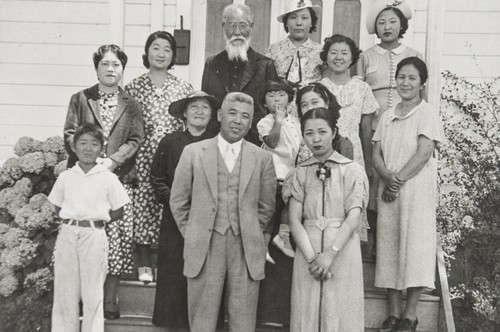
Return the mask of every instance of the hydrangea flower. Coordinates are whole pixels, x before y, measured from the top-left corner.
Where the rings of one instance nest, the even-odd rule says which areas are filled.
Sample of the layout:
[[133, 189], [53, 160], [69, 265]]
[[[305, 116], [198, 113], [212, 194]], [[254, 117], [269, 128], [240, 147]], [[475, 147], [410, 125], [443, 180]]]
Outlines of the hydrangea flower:
[[15, 145], [14, 148], [14, 152], [16, 155], [20, 157], [33, 152], [38, 152], [42, 150], [42, 143], [30, 137], [21, 137]]
[[54, 167], [54, 171], [53, 171], [55, 176], [58, 177], [61, 173], [67, 169], [67, 159], [60, 162]]
[[45, 164], [48, 167], [53, 167], [57, 165], [59, 161], [58, 158], [57, 154], [53, 152], [47, 152], [43, 153]]
[[20, 157], [20, 162], [22, 170], [27, 173], [39, 173], [44, 169], [45, 165], [45, 161], [44, 154], [41, 152], [32, 152], [24, 155]]
[[13, 269], [21, 268], [27, 265], [36, 255], [36, 250], [38, 245], [33, 243], [32, 241], [26, 238], [20, 238], [18, 246], [9, 248], [5, 248], [1, 253], [0, 258], [0, 264]]
[[19, 161], [19, 158], [10, 158], [5, 161], [3, 165], [0, 169], [0, 187], [3, 187], [11, 185], [15, 183], [15, 181], [21, 178], [23, 174]]
[[10, 296], [13, 292], [17, 290], [19, 283], [18, 279], [12, 274], [9, 274], [5, 276], [0, 280], [0, 294], [5, 297], [6, 297]]
[[54, 278], [52, 273], [48, 267], [37, 270], [37, 271], [27, 275], [24, 281], [24, 288], [33, 288], [39, 295], [52, 290], [53, 282]]
[[28, 197], [32, 190], [32, 186], [31, 182], [28, 178], [24, 178], [16, 182], [14, 186], [10, 188], [6, 188], [0, 191], [0, 208], [5, 208], [13, 216], [15, 216], [18, 210], [24, 205], [28, 202]]
[[65, 152], [64, 142], [62, 138], [58, 136], [53, 136], [55, 137], [50, 137], [44, 141], [41, 145], [41, 148], [43, 152], [49, 152], [57, 154], [60, 154]]
[[22, 239], [27, 237], [27, 232], [18, 228], [10, 227], [5, 233], [0, 240], [0, 243], [8, 249], [13, 248], [17, 246], [21, 243]]
[[29, 203], [21, 208], [16, 215], [15, 221], [21, 229], [27, 230], [42, 229], [48, 229], [54, 224], [55, 218], [54, 214], [55, 210], [52, 204], [48, 200], [46, 195], [42, 194], [35, 194], [29, 201]]

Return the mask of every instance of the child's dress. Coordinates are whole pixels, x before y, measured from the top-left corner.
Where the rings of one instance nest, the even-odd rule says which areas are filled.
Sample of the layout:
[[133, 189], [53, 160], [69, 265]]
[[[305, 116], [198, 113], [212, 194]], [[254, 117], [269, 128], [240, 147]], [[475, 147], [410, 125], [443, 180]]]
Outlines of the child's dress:
[[[309, 264], [299, 248], [297, 248], [293, 271], [291, 317], [290, 331], [352, 332], [364, 330], [364, 296], [362, 262], [359, 235], [354, 231], [350, 239], [337, 255], [331, 268], [332, 278], [319, 282], [308, 271]], [[368, 198], [368, 182], [363, 167], [335, 152], [326, 160], [326, 166], [331, 167], [331, 175], [322, 182], [316, 173], [321, 163], [313, 157], [298, 166], [287, 180], [283, 190], [283, 195], [286, 200], [291, 196], [303, 204], [303, 223], [315, 252], [319, 253], [331, 247], [343, 221], [350, 210], [357, 207], [365, 209]]]

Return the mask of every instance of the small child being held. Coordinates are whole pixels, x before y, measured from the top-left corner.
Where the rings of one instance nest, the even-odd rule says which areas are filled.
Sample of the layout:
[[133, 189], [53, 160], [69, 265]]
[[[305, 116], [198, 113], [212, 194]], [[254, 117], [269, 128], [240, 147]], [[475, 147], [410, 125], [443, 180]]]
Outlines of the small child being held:
[[[281, 199], [281, 187], [284, 180], [290, 171], [294, 169], [296, 157], [302, 140], [300, 122], [299, 118], [287, 112], [287, 106], [293, 101], [294, 95], [294, 90], [282, 79], [274, 81], [267, 81], [264, 86], [261, 96], [261, 101], [265, 106], [269, 113], [258, 122], [257, 127], [260, 139], [264, 142], [263, 148], [271, 152], [273, 159], [278, 181], [278, 199]], [[286, 205], [281, 211], [279, 232], [273, 240], [273, 244], [281, 250], [286, 255], [293, 258], [295, 254], [291, 245], [289, 236], [290, 232], [288, 225], [288, 208]], [[269, 241], [272, 230], [264, 236], [266, 236], [266, 243]], [[273, 260], [268, 256], [268, 262]]]
[[54, 300], [52, 312], [52, 332], [80, 332], [79, 309], [79, 300], [83, 301], [83, 311], [82, 332], [104, 332], [103, 301], [103, 289], [107, 271], [108, 242], [104, 228], [105, 224], [121, 218], [123, 214], [123, 206], [131, 201], [116, 175], [103, 165], [97, 164], [96, 160], [102, 154], [104, 146], [104, 136], [100, 128], [93, 124], [87, 123], [77, 129], [74, 135], [72, 148], [78, 158], [76, 165], [60, 174], [48, 198], [63, 221], [57, 237], [54, 253]]

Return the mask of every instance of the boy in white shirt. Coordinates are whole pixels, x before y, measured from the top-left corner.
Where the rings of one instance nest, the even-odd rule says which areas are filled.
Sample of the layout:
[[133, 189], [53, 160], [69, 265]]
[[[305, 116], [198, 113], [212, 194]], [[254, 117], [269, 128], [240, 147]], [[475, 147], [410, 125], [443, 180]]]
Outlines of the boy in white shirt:
[[128, 195], [115, 174], [96, 161], [103, 151], [104, 137], [100, 128], [93, 124], [87, 123], [76, 130], [72, 147], [79, 160], [76, 165], [60, 174], [48, 198], [50, 202], [56, 206], [56, 210], [62, 219], [62, 224], [57, 237], [54, 253], [54, 302], [52, 312], [52, 332], [80, 332], [79, 309], [79, 300], [83, 301], [83, 311], [82, 332], [104, 332], [103, 301], [103, 289], [107, 271], [108, 242], [104, 228], [106, 223], [119, 219], [123, 214], [123, 206], [130, 202]]
[[[280, 196], [282, 184], [287, 175], [295, 167], [295, 162], [302, 138], [300, 123], [300, 119], [287, 111], [288, 105], [293, 101], [294, 93], [293, 89], [284, 81], [280, 79], [275, 81], [267, 81], [264, 86], [262, 93], [261, 101], [265, 106], [269, 113], [257, 123], [257, 127], [260, 139], [264, 142], [263, 148], [269, 151], [272, 155], [278, 181], [278, 196]], [[290, 244], [288, 221], [288, 207], [286, 206], [281, 210], [280, 225], [279, 232], [273, 240], [273, 244], [276, 246], [286, 255], [293, 258], [295, 254]], [[277, 202], [282, 198], [277, 197]], [[268, 261], [273, 261], [268, 256]], [[277, 208], [281, 205], [277, 204]]]

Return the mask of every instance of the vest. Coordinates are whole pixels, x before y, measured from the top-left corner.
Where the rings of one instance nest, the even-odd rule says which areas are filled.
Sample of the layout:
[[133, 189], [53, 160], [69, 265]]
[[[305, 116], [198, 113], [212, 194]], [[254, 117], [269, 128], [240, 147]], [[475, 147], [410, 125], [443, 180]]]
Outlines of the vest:
[[236, 236], [240, 234], [239, 214], [238, 203], [239, 182], [241, 167], [241, 151], [237, 158], [236, 163], [231, 173], [229, 173], [221, 154], [218, 150], [218, 170], [217, 174], [218, 192], [218, 207], [215, 219], [214, 230], [220, 234], [224, 235], [230, 226], [233, 232]]

